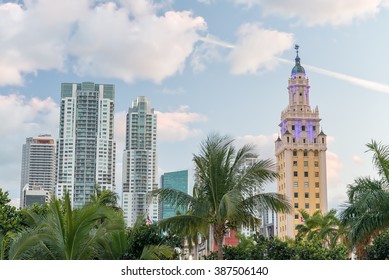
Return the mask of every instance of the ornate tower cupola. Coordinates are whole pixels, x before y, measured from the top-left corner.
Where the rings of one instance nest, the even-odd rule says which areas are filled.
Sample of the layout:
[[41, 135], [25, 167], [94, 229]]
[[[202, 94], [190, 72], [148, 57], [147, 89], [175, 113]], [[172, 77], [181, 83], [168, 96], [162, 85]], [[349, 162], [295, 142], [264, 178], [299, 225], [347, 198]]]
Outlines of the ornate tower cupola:
[[295, 77], [299, 74], [300, 75], [304, 75], [305, 77], [305, 70], [301, 65], [300, 60], [300, 56], [299, 58], [298, 52], [299, 46], [297, 45], [295, 45], [296, 55], [295, 61], [295, 65], [292, 70], [291, 72], [291, 76], [294, 77]]
[[305, 70], [301, 65], [300, 58], [298, 52], [299, 46], [297, 45], [295, 46], [296, 52], [295, 65], [291, 72], [291, 76], [288, 83], [289, 99], [289, 106], [293, 107], [292, 110], [296, 111], [305, 112], [310, 112], [309, 103], [309, 80], [306, 75]]

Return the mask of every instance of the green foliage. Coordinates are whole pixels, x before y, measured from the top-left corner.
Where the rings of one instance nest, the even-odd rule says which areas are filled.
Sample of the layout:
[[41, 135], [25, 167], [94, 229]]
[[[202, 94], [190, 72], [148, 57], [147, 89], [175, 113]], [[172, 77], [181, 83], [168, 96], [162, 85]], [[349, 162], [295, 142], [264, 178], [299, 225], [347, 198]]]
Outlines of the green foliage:
[[274, 193], [263, 193], [263, 186], [267, 183], [275, 180], [278, 176], [274, 164], [271, 160], [259, 160], [250, 167], [243, 167], [247, 156], [258, 157], [254, 152], [254, 146], [246, 145], [239, 149], [234, 148], [233, 140], [226, 136], [221, 136], [217, 134], [210, 134], [201, 144], [200, 153], [193, 157], [196, 173], [196, 181], [193, 192], [193, 197], [179, 191], [162, 189], [153, 193], [178, 208], [188, 206], [188, 211], [184, 214], [161, 221], [159, 224], [163, 230], [172, 229], [192, 240], [196, 241], [198, 234], [207, 236], [210, 226], [219, 251], [218, 258], [223, 259], [223, 241], [226, 231], [239, 225], [256, 225], [259, 221], [257, 215], [258, 211], [264, 208], [268, 208], [281, 212], [288, 212], [291, 208], [285, 196]]
[[348, 186], [348, 201], [344, 209], [341, 214], [341, 219], [343, 224], [350, 228], [348, 235], [352, 246], [356, 248], [356, 252], [359, 259], [363, 259], [367, 258], [367, 253], [366, 248], [376, 236], [385, 231], [389, 228], [389, 194], [388, 190], [389, 182], [389, 146], [373, 141], [367, 145], [368, 151], [373, 153], [373, 157], [372, 161], [374, 166], [378, 172], [379, 178], [375, 179], [368, 177], [362, 177], [355, 179], [354, 183]]
[[304, 210], [300, 210], [300, 213], [305, 222], [296, 226], [297, 231], [296, 240], [311, 240], [315, 238], [322, 240], [322, 245], [328, 247], [333, 248], [341, 241], [345, 241], [346, 226], [342, 225], [340, 221], [336, 215], [336, 211], [337, 210], [333, 209], [324, 215], [322, 213], [320, 210], [314, 212], [312, 216]]
[[20, 213], [14, 206], [10, 206], [9, 203], [11, 200], [8, 196], [8, 191], [4, 192], [0, 187], [0, 234], [5, 235], [9, 232], [14, 232], [21, 228], [21, 218]]
[[146, 221], [142, 218], [138, 218], [136, 222], [133, 227], [128, 229], [128, 245], [129, 243], [128, 251], [125, 257], [127, 259], [136, 260], [140, 259], [144, 248], [148, 245], [160, 245], [162, 237], [159, 234], [159, 228], [155, 225], [146, 225]]
[[25, 212], [29, 227], [16, 235], [12, 244], [9, 250], [9, 259], [64, 259], [68, 260], [87, 259], [99, 259], [103, 255], [102, 244], [108, 241], [111, 234], [117, 231], [124, 230], [123, 217], [111, 209], [99, 204], [90, 204], [78, 209], [72, 209], [70, 199], [67, 194], [63, 201], [53, 199], [50, 203], [46, 215], [40, 215], [35, 213], [33, 209]]
[[388, 260], [389, 258], [389, 232], [385, 232], [385, 233], [378, 235], [374, 240], [372, 244], [367, 247], [367, 258], [370, 260]]
[[[344, 260], [348, 258], [348, 249], [343, 244], [339, 244], [331, 248], [324, 247], [322, 244], [324, 241], [316, 237], [309, 240], [301, 240], [294, 243], [292, 242], [282, 241], [276, 238], [266, 238], [261, 235], [257, 234], [250, 238], [239, 236], [240, 242], [236, 247], [226, 246], [224, 248], [224, 259], [235, 260]], [[206, 259], [217, 259], [217, 253], [213, 251]]]
[[348, 250], [343, 244], [335, 245], [332, 249], [323, 246], [323, 240], [315, 237], [310, 240], [302, 240], [297, 242], [294, 246], [294, 256], [291, 258], [298, 260], [346, 260], [348, 257]]
[[154, 224], [148, 225], [147, 226], [145, 218], [139, 217], [133, 227], [128, 229], [128, 246], [127, 251], [124, 256], [125, 259], [137, 260], [142, 259], [171, 259], [175, 257], [173, 253], [173, 248], [181, 247], [183, 243], [183, 239], [178, 237], [173, 234], [161, 234], [158, 226]]

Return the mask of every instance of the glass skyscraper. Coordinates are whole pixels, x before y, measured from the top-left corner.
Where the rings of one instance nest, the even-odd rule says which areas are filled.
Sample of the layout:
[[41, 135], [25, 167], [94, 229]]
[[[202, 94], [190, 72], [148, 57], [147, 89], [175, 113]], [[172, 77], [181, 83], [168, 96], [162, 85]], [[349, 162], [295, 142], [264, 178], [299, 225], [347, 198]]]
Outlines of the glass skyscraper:
[[[181, 191], [188, 194], [188, 170], [181, 170], [183, 171], [165, 172], [161, 177], [161, 187], [164, 188], [173, 189]], [[161, 205], [160, 210], [161, 208], [160, 218], [164, 219], [176, 216], [177, 212], [178, 211], [182, 213], [187, 209], [176, 209], [176, 207], [170, 204], [165, 201], [161, 201]]]
[[152, 198], [148, 197], [148, 193], [153, 190], [159, 188], [156, 180], [157, 176], [157, 156], [156, 152], [157, 132], [157, 118], [152, 107], [145, 96], [141, 96], [134, 100], [128, 111], [126, 123], [126, 145], [123, 157], [123, 182], [122, 207], [125, 221], [128, 226], [133, 226], [136, 220], [139, 216], [148, 218], [154, 221], [158, 221], [158, 202], [156, 197]]
[[56, 196], [60, 198], [64, 196], [65, 192], [69, 192], [72, 199], [73, 207], [77, 208], [81, 207], [89, 201], [94, 192], [96, 185], [103, 189], [107, 189], [115, 191], [115, 152], [114, 129], [114, 100], [115, 90], [114, 85], [108, 84], [95, 84], [91, 82], [84, 82], [82, 83], [62, 83], [61, 90], [60, 127], [59, 131], [58, 152], [58, 162]]

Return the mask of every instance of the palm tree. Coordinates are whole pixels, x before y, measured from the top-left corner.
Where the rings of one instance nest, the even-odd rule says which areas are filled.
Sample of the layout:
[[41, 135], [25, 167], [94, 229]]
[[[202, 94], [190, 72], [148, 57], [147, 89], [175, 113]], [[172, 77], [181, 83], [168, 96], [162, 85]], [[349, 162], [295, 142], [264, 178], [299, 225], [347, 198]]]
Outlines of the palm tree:
[[54, 199], [50, 202], [48, 212], [42, 216], [30, 211], [26, 211], [26, 221], [30, 227], [16, 235], [9, 249], [9, 259], [62, 259], [69, 260], [92, 259], [99, 259], [104, 252], [102, 244], [108, 241], [110, 236], [114, 233], [120, 231], [124, 231], [124, 225], [122, 216], [111, 208], [95, 203], [91, 203], [79, 209], [72, 209], [69, 195], [66, 195], [63, 201]]
[[[172, 259], [173, 255], [173, 248], [163, 244], [151, 244], [145, 245], [144, 243], [152, 241], [149, 238], [153, 236], [157, 239], [161, 237], [149, 227], [152, 225], [146, 225], [144, 217], [139, 217], [136, 221], [133, 227], [122, 231], [116, 231], [106, 236], [107, 238], [101, 242], [102, 253], [102, 259], [119, 260], [130, 259], [151, 260], [168, 259]], [[145, 240], [138, 240], [139, 237], [147, 239]]]
[[96, 185], [95, 188], [95, 192], [93, 196], [91, 198], [91, 203], [99, 204], [104, 206], [113, 208], [114, 210], [119, 211], [121, 207], [118, 207], [118, 198], [119, 200], [118, 194], [112, 191], [107, 189], [103, 190], [102, 191], [100, 185]]
[[367, 145], [369, 152], [373, 152], [373, 157], [372, 161], [375, 168], [377, 169], [379, 178], [375, 179], [368, 177], [362, 177], [355, 179], [354, 183], [348, 186], [348, 200], [341, 214], [342, 223], [350, 227], [349, 236], [352, 246], [356, 247], [357, 254], [359, 258], [363, 259], [367, 257], [366, 252], [366, 246], [370, 244], [373, 239], [380, 233], [389, 228], [389, 194], [388, 190], [389, 184], [389, 146], [373, 141]]
[[344, 241], [345, 229], [336, 215], [337, 212], [334, 208], [324, 215], [322, 213], [320, 209], [316, 211], [310, 216], [308, 212], [303, 209], [299, 211], [304, 221], [304, 223], [297, 225], [296, 228], [298, 232], [295, 239], [303, 239], [312, 240], [316, 237], [320, 240], [322, 240], [324, 245], [330, 248], [334, 248], [341, 240]]
[[259, 221], [258, 214], [264, 207], [282, 212], [287, 212], [291, 209], [289, 203], [284, 196], [274, 193], [261, 193], [265, 184], [275, 180], [277, 176], [274, 163], [270, 160], [259, 160], [251, 166], [243, 168], [247, 156], [257, 156], [252, 145], [244, 145], [241, 149], [236, 149], [231, 138], [217, 134], [210, 134], [201, 144], [200, 153], [193, 158], [196, 172], [196, 180], [192, 196], [176, 190], [166, 189], [158, 189], [155, 193], [175, 206], [189, 209], [185, 214], [177, 216], [160, 221], [159, 225], [164, 229], [170, 229], [192, 237], [195, 232], [206, 236], [210, 230], [218, 248], [218, 259], [223, 259], [223, 248], [224, 236], [229, 229], [241, 225], [250, 225]]

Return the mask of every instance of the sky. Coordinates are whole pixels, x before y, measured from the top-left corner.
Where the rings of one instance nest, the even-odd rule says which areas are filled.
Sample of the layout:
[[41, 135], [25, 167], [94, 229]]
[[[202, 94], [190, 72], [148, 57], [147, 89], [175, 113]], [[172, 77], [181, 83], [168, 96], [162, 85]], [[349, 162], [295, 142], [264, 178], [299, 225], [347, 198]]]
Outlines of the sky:
[[[19, 196], [22, 146], [26, 138], [42, 134], [51, 134], [58, 138], [60, 86], [63, 82], [79, 83], [86, 81], [114, 84], [116, 88], [115, 107], [115, 139], [117, 143], [117, 191], [121, 193], [121, 172], [125, 133], [125, 115], [132, 101], [139, 96], [146, 96], [157, 113], [159, 173], [193, 168], [192, 155], [198, 153], [200, 143], [210, 133], [215, 132], [235, 138], [238, 146], [247, 143], [255, 144], [261, 158], [274, 158], [274, 142], [278, 134], [281, 112], [288, 104], [287, 84], [295, 57], [294, 45], [298, 43], [301, 62], [310, 80], [310, 102], [312, 107], [319, 106], [321, 125], [328, 138], [327, 167], [329, 208], [339, 208], [346, 200], [347, 185], [360, 176], [376, 176], [366, 144], [374, 140], [389, 145], [389, 133], [387, 129], [389, 95], [388, 52], [389, 0], [312, 0], [308, 1], [288, 0], [106, 0], [40, 0], [0, 1], [0, 187], [7, 191], [17, 206]], [[266, 186], [266, 191], [276, 191], [275, 184]]]

